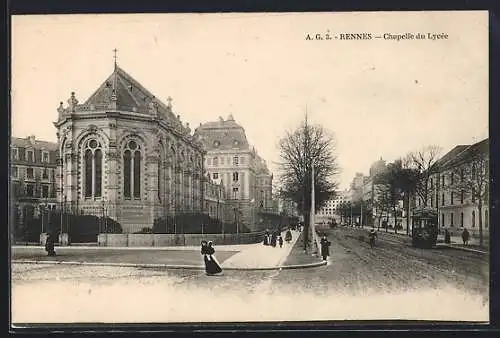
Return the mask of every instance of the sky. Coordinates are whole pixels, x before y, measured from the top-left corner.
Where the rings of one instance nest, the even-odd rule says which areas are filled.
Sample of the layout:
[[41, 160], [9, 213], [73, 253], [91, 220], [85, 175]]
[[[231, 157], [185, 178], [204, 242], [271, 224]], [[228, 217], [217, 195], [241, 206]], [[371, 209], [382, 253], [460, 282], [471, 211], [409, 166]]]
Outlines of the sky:
[[[276, 145], [286, 131], [298, 127], [307, 109], [309, 120], [333, 132], [337, 140], [336, 151], [341, 171], [337, 178], [341, 188], [347, 188], [356, 172], [368, 173], [371, 163], [381, 158], [390, 161], [426, 145], [440, 145], [444, 153], [458, 144], [470, 144], [488, 137], [488, 14], [484, 11], [471, 12], [283, 13], [66, 15], [16, 16], [12, 17], [11, 104], [11, 132], [16, 138], [34, 134], [39, 140], [56, 141], [56, 130], [52, 123], [56, 120], [59, 101], [66, 102], [73, 90], [82, 104], [113, 71], [113, 49], [118, 48], [117, 59], [118, 65], [164, 102], [171, 95], [174, 111], [193, 127], [232, 114], [237, 122], [245, 128], [248, 139], [275, 174], [279, 153]], [[446, 33], [447, 39], [404, 40], [384, 39], [384, 34], [424, 33]], [[371, 40], [340, 40], [340, 33], [371, 33]], [[325, 40], [306, 40], [307, 35], [326, 34], [339, 39]]]

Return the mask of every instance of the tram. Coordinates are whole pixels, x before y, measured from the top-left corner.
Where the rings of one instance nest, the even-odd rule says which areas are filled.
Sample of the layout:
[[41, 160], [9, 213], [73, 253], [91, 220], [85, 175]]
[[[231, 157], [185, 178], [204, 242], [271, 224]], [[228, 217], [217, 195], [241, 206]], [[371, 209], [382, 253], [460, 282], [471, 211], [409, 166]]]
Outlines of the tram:
[[431, 208], [418, 208], [413, 211], [412, 216], [412, 244], [414, 247], [425, 248], [432, 248], [436, 244], [438, 235], [438, 215], [436, 210]]

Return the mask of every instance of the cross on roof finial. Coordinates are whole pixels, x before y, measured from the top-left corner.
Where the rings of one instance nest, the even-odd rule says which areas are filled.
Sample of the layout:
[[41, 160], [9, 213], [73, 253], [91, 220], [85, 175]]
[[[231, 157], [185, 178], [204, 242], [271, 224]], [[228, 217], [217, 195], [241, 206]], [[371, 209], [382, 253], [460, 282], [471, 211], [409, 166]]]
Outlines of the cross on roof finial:
[[116, 48], [113, 50], [114, 54], [114, 62], [116, 68], [117, 62], [117, 54], [118, 50]]

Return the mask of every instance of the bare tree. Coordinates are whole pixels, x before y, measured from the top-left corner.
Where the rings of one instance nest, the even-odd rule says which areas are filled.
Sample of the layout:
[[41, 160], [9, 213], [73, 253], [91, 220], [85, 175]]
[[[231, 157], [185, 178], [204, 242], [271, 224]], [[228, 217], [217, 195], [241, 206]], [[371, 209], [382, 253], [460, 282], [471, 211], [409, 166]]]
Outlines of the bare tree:
[[333, 133], [325, 129], [320, 125], [313, 125], [309, 123], [306, 115], [300, 126], [292, 131], [287, 131], [285, 135], [279, 142], [280, 162], [278, 163], [280, 184], [279, 195], [296, 202], [304, 217], [304, 249], [307, 250], [307, 244], [309, 240], [308, 232], [310, 227], [309, 220], [311, 206], [312, 176], [312, 168], [314, 164], [315, 182], [315, 209], [318, 210], [323, 206], [325, 201], [334, 196], [338, 184], [335, 180], [335, 176], [339, 173], [339, 168], [336, 155], [336, 141]]
[[[380, 228], [380, 221], [384, 213], [386, 216], [386, 220], [388, 222], [389, 214], [395, 210], [395, 194], [394, 192], [395, 188], [393, 184], [392, 179], [390, 176], [390, 172], [387, 171], [377, 175], [377, 184], [375, 185], [376, 195], [375, 203], [377, 208], [380, 212], [378, 212], [378, 228]], [[388, 231], [387, 225], [385, 230]]]
[[400, 159], [402, 171], [401, 172], [401, 178], [400, 185], [402, 192], [404, 196], [403, 205], [406, 211], [406, 229], [407, 235], [409, 235], [410, 225], [410, 211], [411, 197], [416, 191], [419, 178], [420, 174], [418, 169], [412, 168], [412, 156], [409, 154], [404, 157], [405, 158]]
[[415, 170], [418, 176], [415, 185], [415, 191], [418, 197], [421, 199], [424, 206], [428, 206], [429, 190], [430, 190], [429, 183], [431, 176], [438, 171], [436, 164], [441, 152], [440, 146], [430, 145], [424, 147], [417, 151], [411, 152], [408, 156], [409, 160], [408, 167]]
[[482, 246], [484, 241], [483, 230], [483, 208], [485, 203], [487, 203], [489, 195], [489, 157], [488, 153], [487, 142], [483, 141], [470, 147], [465, 154], [454, 163], [449, 166], [452, 167], [451, 173], [457, 178], [449, 181], [448, 189], [453, 192], [463, 193], [470, 196], [472, 204], [477, 206], [478, 212], [479, 234], [480, 246]]

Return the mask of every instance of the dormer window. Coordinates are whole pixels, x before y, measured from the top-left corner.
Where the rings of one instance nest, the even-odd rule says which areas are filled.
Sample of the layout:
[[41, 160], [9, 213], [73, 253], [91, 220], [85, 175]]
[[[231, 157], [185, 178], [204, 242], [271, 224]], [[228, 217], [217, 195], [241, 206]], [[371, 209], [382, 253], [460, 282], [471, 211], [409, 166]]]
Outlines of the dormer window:
[[25, 156], [25, 160], [29, 162], [34, 162], [34, 151], [32, 150], [27, 150], [25, 154], [26, 154]]
[[11, 151], [11, 156], [12, 160], [18, 160], [19, 158], [18, 154], [19, 156], [18, 148], [12, 148]]
[[47, 151], [42, 151], [42, 162], [47, 163], [49, 163], [49, 152]]

